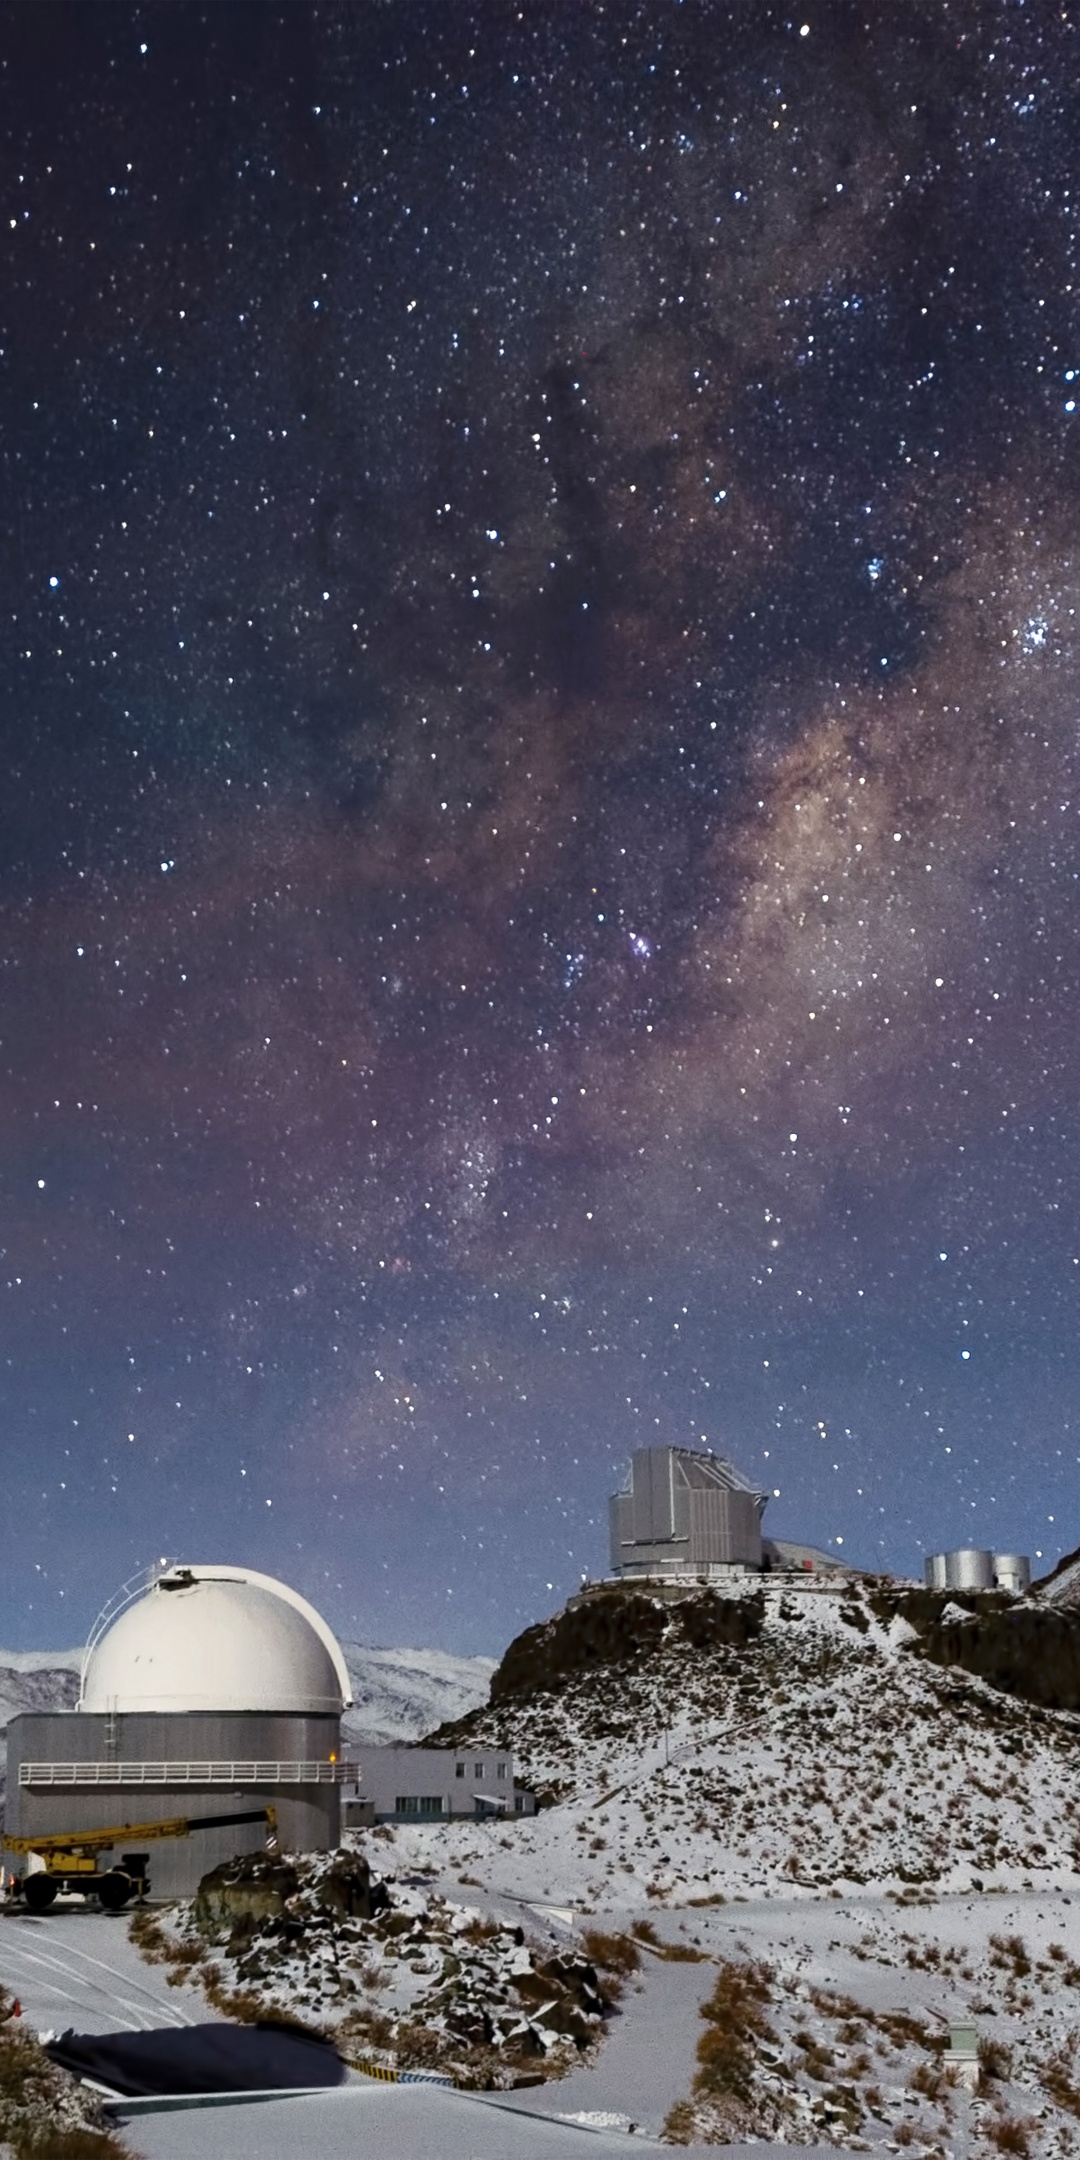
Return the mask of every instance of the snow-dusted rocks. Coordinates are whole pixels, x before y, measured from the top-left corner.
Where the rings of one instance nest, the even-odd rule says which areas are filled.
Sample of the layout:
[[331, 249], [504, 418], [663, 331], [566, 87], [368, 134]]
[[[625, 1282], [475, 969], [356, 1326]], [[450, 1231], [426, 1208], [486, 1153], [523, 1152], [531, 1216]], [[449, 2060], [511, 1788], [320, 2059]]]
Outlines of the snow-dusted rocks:
[[215, 2006], [240, 2017], [300, 2016], [332, 2032], [345, 2058], [378, 2068], [439, 2070], [465, 2086], [510, 2087], [520, 2074], [554, 2074], [594, 2046], [614, 1988], [576, 1946], [560, 1950], [527, 1941], [523, 1926], [495, 1920], [414, 1883], [373, 1883], [367, 1863], [359, 1854], [248, 1856], [206, 1878], [196, 1899], [170, 1911], [163, 1923], [148, 1914], [137, 1917], [132, 1930], [148, 1954], [174, 1964], [178, 1975], [203, 1984]]
[[[954, 1636], [964, 1650], [982, 1625], [939, 1625], [941, 1601], [855, 1584], [836, 1591], [776, 1585], [725, 1602], [749, 1608], [745, 1641], [722, 1640], [720, 1592], [655, 1595], [651, 1625], [641, 1623], [642, 1588], [633, 1590], [632, 1627], [620, 1643], [615, 1603], [606, 1599], [607, 1653], [600, 1662], [567, 1670], [554, 1682], [500, 1699], [446, 1731], [445, 1737], [513, 1748], [520, 1779], [557, 1803], [516, 1828], [509, 1848], [485, 1847], [486, 1879], [493, 1888], [515, 1891], [525, 1877], [538, 1895], [574, 1907], [777, 1894], [875, 1886], [1080, 1883], [1080, 1802], [1074, 1768], [1080, 1718], [1008, 1696], [956, 1666], [938, 1666], [921, 1653], [929, 1634], [936, 1652]], [[468, 1828], [420, 1835], [416, 1851], [471, 1860], [478, 1834]], [[1035, 1613], [1035, 1626], [1064, 1619]]]

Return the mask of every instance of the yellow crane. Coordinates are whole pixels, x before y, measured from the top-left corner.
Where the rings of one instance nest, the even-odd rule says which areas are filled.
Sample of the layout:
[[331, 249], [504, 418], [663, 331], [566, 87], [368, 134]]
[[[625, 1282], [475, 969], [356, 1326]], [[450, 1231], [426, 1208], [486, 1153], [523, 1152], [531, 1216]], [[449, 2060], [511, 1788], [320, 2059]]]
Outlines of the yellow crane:
[[120, 1911], [133, 1895], [145, 1896], [150, 1886], [147, 1871], [149, 1854], [134, 1850], [121, 1852], [118, 1864], [102, 1869], [98, 1857], [128, 1839], [146, 1841], [185, 1837], [195, 1832], [261, 1821], [268, 1825], [268, 1846], [276, 1846], [276, 1810], [269, 1804], [255, 1809], [196, 1817], [183, 1817], [39, 1836], [3, 1837], [3, 1846], [9, 1852], [36, 1856], [44, 1865], [14, 1879], [10, 1894], [22, 1898], [29, 1910], [41, 1913], [50, 1907], [60, 1890], [95, 1894], [106, 1911]]

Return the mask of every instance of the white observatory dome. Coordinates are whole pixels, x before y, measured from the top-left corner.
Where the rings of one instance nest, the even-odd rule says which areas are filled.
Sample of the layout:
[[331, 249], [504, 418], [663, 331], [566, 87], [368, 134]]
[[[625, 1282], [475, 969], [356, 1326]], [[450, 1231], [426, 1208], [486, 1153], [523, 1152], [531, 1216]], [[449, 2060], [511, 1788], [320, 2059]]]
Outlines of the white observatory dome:
[[218, 1566], [173, 1566], [160, 1576], [90, 1644], [84, 1666], [79, 1708], [88, 1712], [211, 1712], [338, 1713], [352, 1698], [343, 1655], [329, 1627], [311, 1605], [281, 1582], [247, 1569]]

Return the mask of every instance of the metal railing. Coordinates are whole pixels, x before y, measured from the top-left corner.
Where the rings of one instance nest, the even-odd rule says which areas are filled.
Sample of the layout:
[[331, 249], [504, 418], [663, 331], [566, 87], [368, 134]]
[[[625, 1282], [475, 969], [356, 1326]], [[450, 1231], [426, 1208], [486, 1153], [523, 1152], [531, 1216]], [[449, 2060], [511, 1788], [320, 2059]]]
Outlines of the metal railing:
[[185, 1785], [238, 1786], [336, 1784], [357, 1781], [360, 1765], [343, 1761], [224, 1761], [156, 1762], [115, 1760], [103, 1762], [25, 1762], [19, 1765], [19, 1787], [130, 1786], [158, 1786], [168, 1788]]

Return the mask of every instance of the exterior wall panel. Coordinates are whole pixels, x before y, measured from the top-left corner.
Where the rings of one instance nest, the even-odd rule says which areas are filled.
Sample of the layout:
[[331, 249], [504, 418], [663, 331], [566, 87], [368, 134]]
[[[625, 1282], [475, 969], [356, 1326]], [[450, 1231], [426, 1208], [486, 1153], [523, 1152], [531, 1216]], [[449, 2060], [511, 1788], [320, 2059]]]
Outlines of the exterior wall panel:
[[688, 1557], [691, 1567], [713, 1564], [738, 1564], [759, 1568], [763, 1557], [759, 1515], [752, 1494], [713, 1486], [689, 1490], [690, 1528]]
[[[119, 1761], [188, 1762], [205, 1758], [268, 1761], [323, 1761], [340, 1752], [340, 1718], [330, 1715], [254, 1713], [59, 1713], [26, 1713], [9, 1724], [5, 1828], [13, 1837], [59, 1834], [183, 1816], [188, 1819], [273, 1805], [277, 1813], [279, 1841], [283, 1850], [326, 1850], [340, 1842], [340, 1787], [334, 1783], [305, 1786], [190, 1784], [36, 1788], [19, 1785], [19, 1766], [32, 1762], [100, 1763], [114, 1756]], [[190, 1895], [206, 1871], [239, 1852], [257, 1850], [266, 1843], [267, 1827], [257, 1822], [147, 1844], [154, 1896]], [[138, 1837], [126, 1836], [117, 1845], [138, 1849]]]

